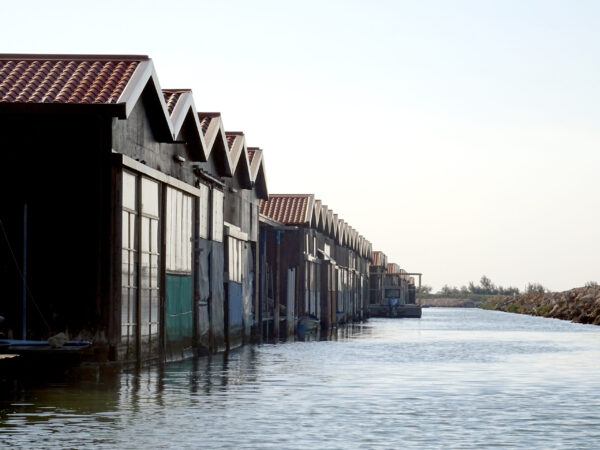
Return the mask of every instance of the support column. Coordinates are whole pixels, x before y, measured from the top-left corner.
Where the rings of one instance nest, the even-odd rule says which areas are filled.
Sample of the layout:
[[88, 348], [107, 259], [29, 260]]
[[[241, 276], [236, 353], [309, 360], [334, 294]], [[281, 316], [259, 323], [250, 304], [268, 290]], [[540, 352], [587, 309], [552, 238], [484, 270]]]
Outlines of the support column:
[[276, 253], [276, 257], [274, 270], [275, 280], [276, 282], [274, 296], [274, 308], [273, 317], [274, 323], [273, 327], [275, 339], [279, 339], [280, 333], [280, 303], [281, 269], [280, 265], [281, 253], [281, 231], [277, 230], [275, 233]]

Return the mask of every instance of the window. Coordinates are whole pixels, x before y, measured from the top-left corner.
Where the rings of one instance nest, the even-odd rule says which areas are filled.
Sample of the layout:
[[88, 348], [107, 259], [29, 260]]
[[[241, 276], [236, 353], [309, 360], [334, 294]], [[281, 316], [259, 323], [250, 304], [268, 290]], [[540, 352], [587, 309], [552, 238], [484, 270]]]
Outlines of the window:
[[198, 233], [200, 238], [209, 239], [209, 217], [210, 219], [209, 189], [206, 185], [200, 184], [198, 188], [201, 190], [199, 202], [199, 228]]
[[187, 273], [191, 273], [192, 269], [192, 197], [170, 187], [167, 187], [166, 222], [166, 270], [170, 272]]
[[227, 256], [228, 260], [228, 273], [229, 281], [233, 281], [235, 282], [242, 283], [243, 273], [243, 248], [244, 242], [240, 240], [236, 239], [232, 237], [228, 237], [228, 252]]
[[138, 259], [137, 230], [137, 201], [136, 176], [127, 172], [123, 172], [122, 209], [122, 277], [121, 284], [122, 288], [121, 299], [122, 303], [121, 308], [121, 335], [128, 341], [135, 338], [136, 333], [137, 315], [138, 277], [137, 278]]
[[258, 241], [258, 229], [259, 225], [258, 218], [258, 205], [252, 203], [250, 206], [250, 211], [251, 215], [250, 220], [251, 220], [250, 227], [250, 240], [254, 241]]
[[212, 240], [219, 242], [223, 242], [223, 192], [222, 192], [213, 188], [212, 193]]
[[135, 338], [138, 331], [138, 310], [139, 312], [139, 331], [145, 343], [151, 346], [156, 345], [158, 341], [159, 307], [159, 193], [159, 184], [152, 180], [123, 170], [122, 195], [122, 251], [121, 334], [127, 346], [135, 346]]
[[159, 239], [158, 235], [159, 231], [159, 184], [152, 180], [141, 177], [141, 238], [140, 289], [140, 331], [142, 336], [152, 336], [151, 340], [157, 340], [159, 319], [159, 249], [158, 245]]

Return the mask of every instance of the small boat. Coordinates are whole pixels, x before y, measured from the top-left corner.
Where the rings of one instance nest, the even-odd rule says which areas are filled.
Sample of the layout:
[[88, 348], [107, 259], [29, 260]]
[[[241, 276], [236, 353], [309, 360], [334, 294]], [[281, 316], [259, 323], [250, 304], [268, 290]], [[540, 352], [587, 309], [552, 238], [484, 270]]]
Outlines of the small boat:
[[4, 339], [0, 341], [0, 354], [19, 354], [24, 355], [28, 354], [53, 353], [68, 353], [77, 352], [89, 348], [92, 344], [91, 342], [83, 340], [68, 340], [61, 346], [51, 345], [48, 340], [24, 340]]
[[369, 305], [369, 313], [370, 317], [404, 318], [421, 318], [422, 312], [421, 306], [416, 304], [393, 304], [389, 303], [387, 304], [375, 304]]
[[307, 315], [298, 317], [298, 333], [304, 333], [318, 329], [320, 325], [320, 320], [312, 315]]

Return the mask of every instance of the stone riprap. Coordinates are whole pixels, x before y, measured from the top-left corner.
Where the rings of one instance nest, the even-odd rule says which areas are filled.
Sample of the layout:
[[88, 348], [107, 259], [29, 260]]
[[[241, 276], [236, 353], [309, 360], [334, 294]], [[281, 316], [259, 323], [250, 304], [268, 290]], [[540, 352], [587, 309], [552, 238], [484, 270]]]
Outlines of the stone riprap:
[[541, 293], [530, 293], [519, 295], [502, 297], [490, 299], [482, 303], [481, 307], [487, 309], [534, 315], [573, 321], [579, 323], [600, 325], [600, 286], [591, 286], [576, 288], [563, 292]]

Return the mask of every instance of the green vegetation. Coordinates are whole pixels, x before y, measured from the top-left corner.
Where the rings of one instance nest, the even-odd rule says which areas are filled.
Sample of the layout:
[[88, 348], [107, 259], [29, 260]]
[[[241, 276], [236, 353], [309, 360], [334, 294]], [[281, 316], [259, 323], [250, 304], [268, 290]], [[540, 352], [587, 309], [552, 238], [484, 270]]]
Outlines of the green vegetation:
[[[515, 296], [521, 293], [519, 288], [511, 286], [506, 287], [500, 286], [496, 286], [488, 276], [483, 275], [480, 279], [479, 284], [470, 281], [467, 286], [460, 287], [444, 285], [437, 293], [433, 294], [430, 286], [425, 285], [421, 286], [419, 294], [425, 297], [431, 296], [436, 297], [463, 298], [467, 297], [473, 299], [475, 296], [483, 301], [489, 296]], [[544, 293], [549, 291], [545, 287], [538, 283], [530, 283], [526, 286], [525, 293]]]
[[544, 287], [544, 286], [538, 283], [528, 283], [527, 287], [526, 288], [526, 293], [538, 293], [542, 294], [550, 291]]
[[540, 305], [535, 308], [536, 314], [540, 316], [547, 316], [550, 312], [552, 309], [552, 305], [547, 304], [545, 305]]
[[479, 305], [480, 308], [490, 310], [497, 310], [503, 298], [498, 296], [491, 296], [487, 298]]
[[444, 285], [436, 295], [449, 296], [463, 296], [482, 295], [486, 296], [491, 295], [518, 295], [520, 292], [518, 288], [511, 286], [507, 287], [497, 286], [487, 276], [483, 275], [480, 280], [479, 284], [476, 284], [472, 281], [469, 282], [468, 286], [461, 286], [460, 288]]
[[518, 303], [514, 302], [508, 305], [506, 309], [507, 312], [516, 313], [518, 313], [520, 308], [519, 307]]

